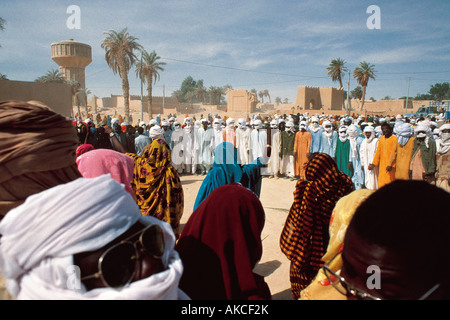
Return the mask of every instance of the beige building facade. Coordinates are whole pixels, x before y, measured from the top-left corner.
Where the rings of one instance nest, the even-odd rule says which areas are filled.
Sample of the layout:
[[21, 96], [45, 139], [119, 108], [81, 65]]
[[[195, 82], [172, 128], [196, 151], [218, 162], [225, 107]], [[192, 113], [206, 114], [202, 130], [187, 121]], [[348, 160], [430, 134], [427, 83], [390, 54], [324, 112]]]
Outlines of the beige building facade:
[[255, 93], [249, 92], [244, 89], [227, 89], [227, 112], [240, 112], [250, 114], [256, 111], [257, 102], [257, 98]]
[[0, 101], [9, 100], [13, 100], [28, 101], [33, 100], [42, 102], [56, 112], [68, 117], [72, 117], [72, 93], [70, 85], [58, 83], [45, 83], [20, 81], [4, 80], [0, 80]]
[[299, 86], [297, 92], [296, 104], [300, 109], [305, 110], [342, 110], [344, 106], [344, 93], [343, 89], [339, 89], [332, 87], [319, 87]]

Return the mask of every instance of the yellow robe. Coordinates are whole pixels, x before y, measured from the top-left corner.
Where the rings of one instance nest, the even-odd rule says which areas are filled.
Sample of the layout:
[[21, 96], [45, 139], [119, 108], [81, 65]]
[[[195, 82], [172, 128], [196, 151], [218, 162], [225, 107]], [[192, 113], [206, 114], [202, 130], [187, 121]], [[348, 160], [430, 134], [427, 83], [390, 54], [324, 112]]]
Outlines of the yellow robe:
[[395, 167], [395, 179], [397, 180], [399, 179], [408, 180], [410, 179], [409, 175], [409, 171], [411, 159], [414, 143], [415, 138], [411, 137], [408, 141], [403, 147], [397, 143], [391, 155], [389, 160], [388, 165]]
[[389, 161], [391, 154], [394, 150], [397, 144], [398, 144], [398, 140], [396, 136], [393, 135], [387, 139], [383, 136], [379, 138], [377, 149], [372, 164], [379, 167], [378, 182], [378, 189], [385, 185], [395, 180], [395, 173], [396, 169], [395, 166], [388, 172], [385, 168], [390, 165]]

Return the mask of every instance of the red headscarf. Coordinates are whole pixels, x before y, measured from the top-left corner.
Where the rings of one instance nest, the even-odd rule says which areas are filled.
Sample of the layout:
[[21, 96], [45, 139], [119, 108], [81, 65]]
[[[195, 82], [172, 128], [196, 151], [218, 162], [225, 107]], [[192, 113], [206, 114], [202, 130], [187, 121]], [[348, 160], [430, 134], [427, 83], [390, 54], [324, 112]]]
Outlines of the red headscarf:
[[179, 287], [193, 299], [238, 300], [271, 299], [270, 291], [262, 276], [253, 273], [253, 269], [262, 256], [262, 250], [261, 233], [263, 229], [265, 220], [265, 214], [261, 203], [255, 194], [237, 182], [217, 187], [193, 213], [186, 224], [182, 232], [176, 248], [179, 253], [184, 265], [184, 271]]
[[76, 150], [76, 156], [77, 158], [81, 155], [89, 151], [91, 151], [95, 149], [93, 145], [91, 144], [82, 144], [78, 146]]

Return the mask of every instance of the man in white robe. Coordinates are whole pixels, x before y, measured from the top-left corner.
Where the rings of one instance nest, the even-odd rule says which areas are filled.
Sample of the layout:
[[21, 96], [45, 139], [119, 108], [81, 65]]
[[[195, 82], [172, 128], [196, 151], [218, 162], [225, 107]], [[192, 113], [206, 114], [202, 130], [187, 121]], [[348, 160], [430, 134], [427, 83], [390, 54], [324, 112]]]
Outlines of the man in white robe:
[[179, 174], [183, 173], [183, 131], [181, 128], [181, 124], [177, 121], [173, 122], [174, 129], [171, 136], [172, 144], [172, 150], [171, 154], [172, 160], [172, 164]]
[[258, 120], [254, 120], [254, 128], [251, 133], [250, 140], [250, 163], [256, 160], [257, 158], [266, 156], [267, 140], [267, 130], [263, 129], [263, 124], [261, 120], [257, 119]]
[[200, 175], [205, 175], [211, 170], [213, 162], [214, 146], [214, 133], [212, 128], [208, 128], [208, 122], [206, 119], [202, 119], [201, 122], [202, 126], [197, 130], [196, 138], [195, 149], [198, 153], [198, 165], [201, 171]]
[[195, 168], [193, 160], [194, 154], [194, 128], [191, 117], [187, 117], [184, 121], [183, 136], [182, 151], [183, 149], [183, 163], [185, 172], [188, 173], [195, 173]]
[[278, 175], [280, 170], [280, 159], [279, 155], [280, 151], [280, 134], [278, 126], [278, 120], [275, 120], [275, 119], [270, 122], [272, 139], [271, 148], [271, 153], [268, 164], [268, 169], [270, 173], [269, 179], [270, 178], [274, 178], [278, 179]]
[[245, 119], [244, 118], [240, 118], [239, 120], [238, 118], [238, 127], [236, 130], [236, 147], [238, 151], [239, 163], [243, 165], [249, 164], [250, 138], [250, 134], [251, 130], [248, 126]]
[[368, 169], [370, 163], [372, 163], [374, 156], [376, 152], [378, 143], [378, 139], [376, 135], [374, 127], [370, 126], [366, 126], [364, 129], [364, 135], [367, 137], [361, 142], [360, 151], [361, 169], [364, 170], [364, 183], [366, 188], [372, 190], [378, 190], [378, 165], [372, 170]]
[[215, 118], [213, 122], [214, 138], [214, 148], [216, 148], [219, 144], [223, 142], [223, 138], [222, 121], [220, 118]]

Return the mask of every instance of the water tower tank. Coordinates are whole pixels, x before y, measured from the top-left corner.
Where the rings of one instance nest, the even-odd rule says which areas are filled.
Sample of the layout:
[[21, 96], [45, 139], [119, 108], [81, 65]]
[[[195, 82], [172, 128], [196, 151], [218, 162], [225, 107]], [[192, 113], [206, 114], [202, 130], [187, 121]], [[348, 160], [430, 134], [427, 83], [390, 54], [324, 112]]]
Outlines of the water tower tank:
[[61, 74], [68, 80], [74, 80], [79, 82], [81, 88], [85, 88], [85, 69], [92, 61], [92, 49], [89, 45], [77, 42], [72, 39], [71, 40], [56, 42], [51, 44], [52, 54], [52, 59], [59, 65]]

